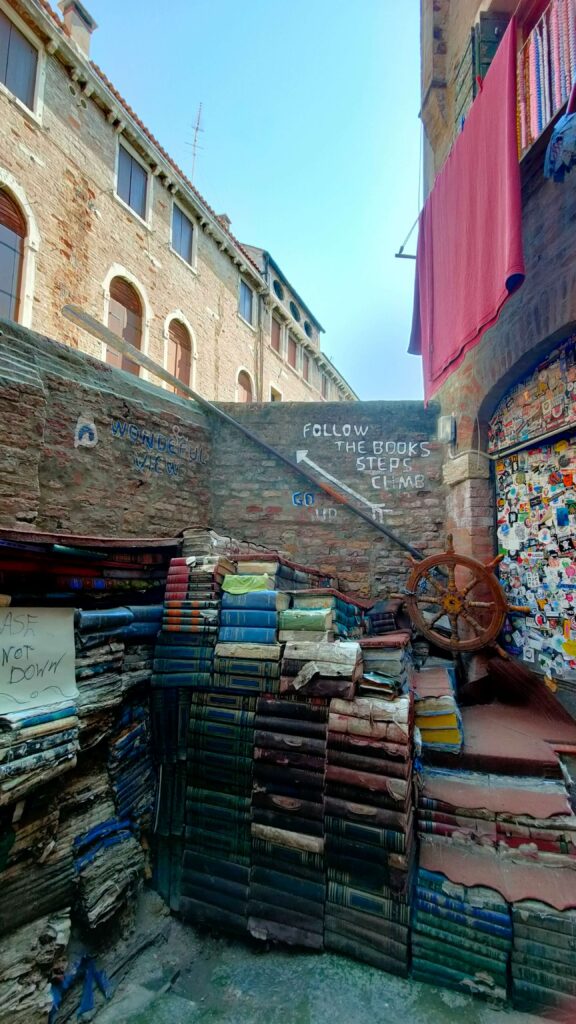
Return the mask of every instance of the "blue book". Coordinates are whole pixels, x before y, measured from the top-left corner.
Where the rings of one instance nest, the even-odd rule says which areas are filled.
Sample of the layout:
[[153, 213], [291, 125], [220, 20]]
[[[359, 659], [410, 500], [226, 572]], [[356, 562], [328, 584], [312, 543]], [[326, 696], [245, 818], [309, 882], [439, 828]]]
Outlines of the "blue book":
[[276, 629], [278, 625], [278, 616], [275, 611], [259, 610], [230, 610], [222, 611], [221, 616], [221, 626], [242, 626], [254, 628], [272, 628]]
[[153, 665], [154, 674], [166, 672], [170, 674], [178, 673], [212, 672], [213, 663], [211, 659], [184, 660], [162, 659], [155, 659]]
[[153, 687], [176, 687], [209, 688], [212, 684], [212, 672], [176, 673], [162, 672], [160, 673], [153, 673], [151, 677], [151, 683]]
[[275, 644], [277, 641], [277, 634], [275, 629], [269, 628], [253, 628], [244, 626], [236, 627], [227, 626], [220, 628], [218, 642], [227, 643], [244, 643]]
[[288, 595], [272, 590], [261, 590], [237, 595], [224, 592], [222, 596], [222, 610], [236, 610], [241, 609], [264, 610], [276, 611], [288, 607], [290, 599]]

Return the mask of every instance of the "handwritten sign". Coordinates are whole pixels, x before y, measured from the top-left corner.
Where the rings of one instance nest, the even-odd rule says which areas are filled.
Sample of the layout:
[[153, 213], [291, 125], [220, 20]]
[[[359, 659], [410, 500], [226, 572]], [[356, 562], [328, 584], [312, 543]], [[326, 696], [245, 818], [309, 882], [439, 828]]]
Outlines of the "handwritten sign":
[[73, 619], [74, 609], [30, 608], [0, 608], [0, 714], [61, 703], [77, 697]]

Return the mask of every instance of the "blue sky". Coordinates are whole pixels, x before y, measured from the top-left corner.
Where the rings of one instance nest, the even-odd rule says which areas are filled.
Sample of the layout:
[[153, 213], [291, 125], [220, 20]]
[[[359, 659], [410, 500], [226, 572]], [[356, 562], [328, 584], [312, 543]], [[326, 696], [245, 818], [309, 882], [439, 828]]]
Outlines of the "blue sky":
[[[420, 152], [419, 93], [419, 0], [246, 0], [120, 0], [85, 0], [98, 25], [92, 41], [92, 56], [188, 175], [192, 166], [191, 136], [199, 102], [203, 104], [201, 147], [196, 162], [195, 185], [217, 211], [229, 214], [234, 234], [242, 241], [267, 248], [325, 328], [322, 347], [363, 399], [421, 398], [421, 359], [406, 354], [411, 318], [414, 262], [393, 257], [417, 215]], [[407, 251], [415, 252], [416, 232]]]

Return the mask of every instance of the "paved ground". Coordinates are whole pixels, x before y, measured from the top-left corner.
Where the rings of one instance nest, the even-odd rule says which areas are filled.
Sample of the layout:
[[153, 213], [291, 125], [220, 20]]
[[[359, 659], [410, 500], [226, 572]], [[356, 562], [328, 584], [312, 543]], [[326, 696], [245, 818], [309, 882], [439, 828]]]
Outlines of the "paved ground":
[[227, 939], [204, 936], [175, 922], [169, 942], [144, 954], [121, 985], [110, 1003], [98, 1014], [97, 1024], [457, 1024], [536, 1024], [542, 1018], [493, 1008], [478, 1000], [435, 987], [397, 979], [364, 965], [331, 955], [310, 955], [263, 949]]

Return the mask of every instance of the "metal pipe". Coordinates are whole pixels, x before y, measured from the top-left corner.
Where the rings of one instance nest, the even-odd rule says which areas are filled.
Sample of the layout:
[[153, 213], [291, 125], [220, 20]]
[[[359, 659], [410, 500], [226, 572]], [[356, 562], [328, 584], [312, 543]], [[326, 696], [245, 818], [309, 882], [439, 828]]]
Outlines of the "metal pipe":
[[376, 522], [367, 514], [357, 508], [331, 487], [309, 474], [301, 465], [271, 446], [265, 441], [216, 405], [203, 397], [133, 346], [115, 334], [108, 328], [76, 305], [71, 304], [63, 307], [62, 314], [69, 320], [103, 342], [108, 346], [174, 387], [180, 392], [184, 392], [209, 414], [233, 427], [251, 441], [288, 467], [295, 473], [323, 491], [333, 500], [347, 508], [373, 528], [418, 560], [422, 560], [425, 556], [422, 552], [392, 532], [388, 527]]

